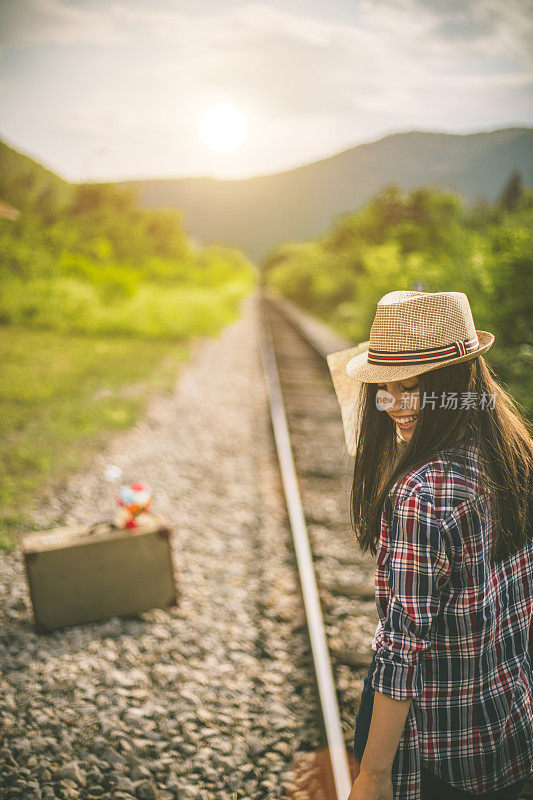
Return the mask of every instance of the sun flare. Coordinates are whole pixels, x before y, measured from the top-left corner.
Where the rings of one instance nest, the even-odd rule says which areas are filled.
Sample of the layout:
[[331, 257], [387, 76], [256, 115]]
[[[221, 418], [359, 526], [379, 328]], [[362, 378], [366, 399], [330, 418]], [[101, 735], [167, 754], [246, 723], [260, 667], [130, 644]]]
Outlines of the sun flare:
[[246, 135], [246, 119], [240, 110], [231, 104], [227, 103], [220, 103], [205, 111], [201, 121], [200, 134], [204, 143], [209, 149], [220, 152], [232, 152], [240, 147]]

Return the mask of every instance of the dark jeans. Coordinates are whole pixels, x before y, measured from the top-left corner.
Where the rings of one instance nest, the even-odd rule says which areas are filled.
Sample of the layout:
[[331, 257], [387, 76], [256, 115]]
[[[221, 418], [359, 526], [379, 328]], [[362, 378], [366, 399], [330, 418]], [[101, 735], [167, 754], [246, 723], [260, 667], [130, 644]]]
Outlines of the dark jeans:
[[[524, 779], [503, 789], [475, 795], [456, 788], [445, 782], [438, 776], [421, 766], [421, 792], [422, 800], [467, 800], [467, 798], [476, 798], [476, 800], [518, 800], [521, 791], [528, 779]], [[374, 693], [371, 682], [375, 664], [375, 651], [365, 680], [359, 708], [356, 718], [353, 752], [357, 767], [359, 766], [365, 749], [372, 713]], [[392, 768], [398, 768], [398, 753], [396, 753]]]

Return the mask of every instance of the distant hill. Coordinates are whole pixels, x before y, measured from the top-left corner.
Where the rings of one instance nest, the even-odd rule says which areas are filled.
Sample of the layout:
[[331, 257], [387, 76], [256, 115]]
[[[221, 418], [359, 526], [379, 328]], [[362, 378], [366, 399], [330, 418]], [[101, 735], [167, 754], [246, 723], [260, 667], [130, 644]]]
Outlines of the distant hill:
[[526, 186], [533, 187], [533, 128], [509, 128], [501, 130], [465, 135], [419, 132], [409, 132], [390, 135], [378, 141], [357, 146], [332, 157], [281, 173], [240, 180], [219, 180], [208, 178], [192, 178], [128, 181], [122, 184], [138, 188], [141, 206], [162, 208], [175, 207], [182, 208], [186, 231], [203, 243], [215, 241], [233, 244], [243, 248], [258, 261], [272, 248], [285, 240], [306, 240], [326, 231], [335, 215], [355, 210], [387, 184], [399, 183], [407, 190], [425, 184], [457, 191], [469, 202], [480, 197], [494, 201], [513, 169], [520, 170]]
[[[533, 128], [508, 128], [497, 131], [464, 135], [418, 132], [394, 134], [377, 141], [352, 148], [332, 157], [284, 172], [241, 180], [220, 180], [209, 178], [191, 178], [128, 181], [117, 184], [137, 188], [140, 204], [147, 208], [181, 208], [187, 233], [203, 244], [215, 241], [242, 247], [255, 261], [260, 261], [270, 249], [287, 240], [308, 240], [327, 230], [336, 215], [355, 210], [387, 184], [397, 183], [408, 189], [425, 184], [457, 191], [469, 202], [482, 197], [490, 201], [495, 199], [513, 170], [520, 170], [525, 186], [533, 187]], [[0, 199], [20, 210], [37, 207], [44, 213], [47, 208], [59, 207], [68, 196], [73, 186], [30, 158], [0, 141]]]

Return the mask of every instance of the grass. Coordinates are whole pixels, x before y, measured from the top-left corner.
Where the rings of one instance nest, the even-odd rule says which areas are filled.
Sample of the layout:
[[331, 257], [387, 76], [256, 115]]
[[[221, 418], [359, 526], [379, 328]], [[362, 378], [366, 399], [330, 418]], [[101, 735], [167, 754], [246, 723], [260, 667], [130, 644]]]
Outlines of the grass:
[[82, 469], [109, 433], [131, 427], [143, 410], [149, 395], [155, 391], [171, 391], [181, 365], [189, 356], [189, 346], [186, 342], [101, 335], [95, 336], [43, 330], [34, 330], [19, 326], [0, 327], [0, 437], [3, 444], [0, 456], [0, 548], [10, 549], [16, 546], [19, 534], [36, 527], [29, 514], [30, 509], [38, 509], [39, 497], [51, 480], [59, 481], [70, 472]]

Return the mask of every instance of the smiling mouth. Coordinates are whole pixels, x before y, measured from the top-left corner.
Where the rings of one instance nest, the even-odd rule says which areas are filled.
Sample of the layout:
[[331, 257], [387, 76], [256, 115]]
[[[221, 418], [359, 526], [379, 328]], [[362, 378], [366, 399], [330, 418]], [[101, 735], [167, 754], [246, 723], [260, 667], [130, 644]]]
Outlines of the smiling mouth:
[[395, 417], [393, 418], [396, 423], [401, 430], [406, 430], [412, 428], [415, 424], [418, 418], [418, 415], [410, 415], [412, 416], [400, 417]]

